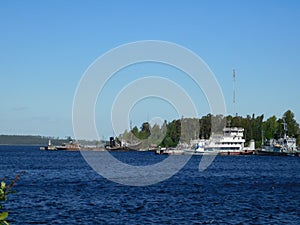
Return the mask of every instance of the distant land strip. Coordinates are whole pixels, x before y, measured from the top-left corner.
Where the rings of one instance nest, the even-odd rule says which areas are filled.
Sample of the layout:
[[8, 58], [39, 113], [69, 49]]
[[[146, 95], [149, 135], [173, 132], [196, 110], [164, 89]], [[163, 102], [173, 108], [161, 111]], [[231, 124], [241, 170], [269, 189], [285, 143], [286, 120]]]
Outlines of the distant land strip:
[[[0, 135], [0, 145], [31, 145], [44, 146], [48, 145], [48, 141], [51, 140], [52, 145], [61, 145], [64, 143], [68, 143], [70, 139], [70, 137], [63, 139], [56, 137], [45, 136], [35, 135]], [[96, 141], [91, 141], [81, 140], [80, 142], [81, 144], [90, 145], [95, 145]]]

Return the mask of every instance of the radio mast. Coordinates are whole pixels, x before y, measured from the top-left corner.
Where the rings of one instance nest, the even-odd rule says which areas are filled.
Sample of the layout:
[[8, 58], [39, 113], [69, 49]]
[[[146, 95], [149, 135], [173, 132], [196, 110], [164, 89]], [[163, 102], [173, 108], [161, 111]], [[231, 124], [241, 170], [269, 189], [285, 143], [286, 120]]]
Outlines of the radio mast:
[[238, 116], [238, 113], [236, 111], [236, 78], [235, 69], [233, 69], [233, 110], [236, 117]]

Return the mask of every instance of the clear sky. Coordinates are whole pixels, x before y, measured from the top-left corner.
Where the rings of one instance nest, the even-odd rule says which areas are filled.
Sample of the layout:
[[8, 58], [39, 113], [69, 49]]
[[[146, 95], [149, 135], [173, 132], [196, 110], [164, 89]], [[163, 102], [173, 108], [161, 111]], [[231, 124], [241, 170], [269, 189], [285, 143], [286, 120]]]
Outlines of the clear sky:
[[[211, 0], [203, 1], [91, 1], [36, 1], [1, 0], [0, 7], [0, 134], [36, 134], [65, 137], [72, 136], [72, 107], [74, 95], [79, 81], [90, 64], [97, 58], [109, 50], [125, 43], [143, 40], [160, 40], [173, 42], [188, 48], [201, 57], [214, 73], [219, 82], [225, 98], [228, 113], [233, 115], [232, 92], [232, 68], [236, 69], [237, 86], [236, 109], [240, 115], [264, 114], [266, 118], [272, 115], [279, 117], [290, 108], [295, 114], [297, 121], [300, 122], [300, 110], [299, 106], [300, 94], [300, 1], [253, 1], [220, 1]], [[151, 101], [147, 99], [133, 108], [131, 118], [134, 126], [152, 117], [161, 116], [168, 120], [177, 119], [173, 108], [157, 99]], [[106, 113], [110, 113], [105, 104], [97, 104], [96, 120], [100, 136], [107, 137], [113, 133]], [[189, 81], [182, 79], [178, 76], [183, 87], [187, 87], [193, 96], [199, 96], [199, 116], [208, 113], [205, 101]], [[120, 84], [115, 86], [118, 81], [117, 75], [105, 95], [112, 96], [122, 88]], [[149, 72], [145, 66], [144, 70], [137, 67], [138, 73], [129, 69], [123, 73], [134, 73], [137, 79], [139, 74]], [[169, 68], [157, 69], [155, 65], [151, 70], [151, 76], [153, 71], [171, 73], [177, 73]]]

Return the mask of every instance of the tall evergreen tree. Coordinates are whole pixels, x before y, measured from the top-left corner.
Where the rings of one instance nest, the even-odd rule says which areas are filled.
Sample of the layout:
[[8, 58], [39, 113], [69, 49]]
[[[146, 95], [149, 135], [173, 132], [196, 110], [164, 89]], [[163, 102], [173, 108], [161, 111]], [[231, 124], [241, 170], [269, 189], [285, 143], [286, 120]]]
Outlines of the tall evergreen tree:
[[291, 137], [297, 137], [298, 135], [299, 128], [299, 124], [296, 121], [294, 117], [294, 113], [290, 110], [289, 110], [284, 113], [283, 118], [284, 118], [286, 123], [287, 123], [287, 135]]

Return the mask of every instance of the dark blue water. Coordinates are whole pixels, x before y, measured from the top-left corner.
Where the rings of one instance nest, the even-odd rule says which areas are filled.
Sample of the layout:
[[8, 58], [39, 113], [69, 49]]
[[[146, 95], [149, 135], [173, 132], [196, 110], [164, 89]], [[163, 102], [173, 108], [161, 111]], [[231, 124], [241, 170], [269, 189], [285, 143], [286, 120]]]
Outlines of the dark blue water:
[[[300, 218], [300, 157], [236, 156], [217, 157], [211, 166], [205, 171], [201, 173], [197, 170], [201, 156], [193, 157], [187, 165], [177, 174], [168, 180], [151, 186], [141, 187], [133, 187], [120, 185], [107, 180], [99, 175], [90, 168], [79, 152], [52, 151], [41, 151], [36, 147], [26, 147], [0, 146], [0, 153], [1, 160], [0, 169], [0, 177], [6, 177], [10, 179], [23, 170], [27, 171], [21, 177], [14, 189], [17, 190], [17, 194], [11, 195], [4, 207], [10, 211], [9, 219], [12, 224], [155, 224], [288, 224], [299, 224]], [[120, 152], [115, 154], [119, 159], [133, 163], [151, 163], [161, 160], [166, 156], [155, 155], [150, 152]]]

